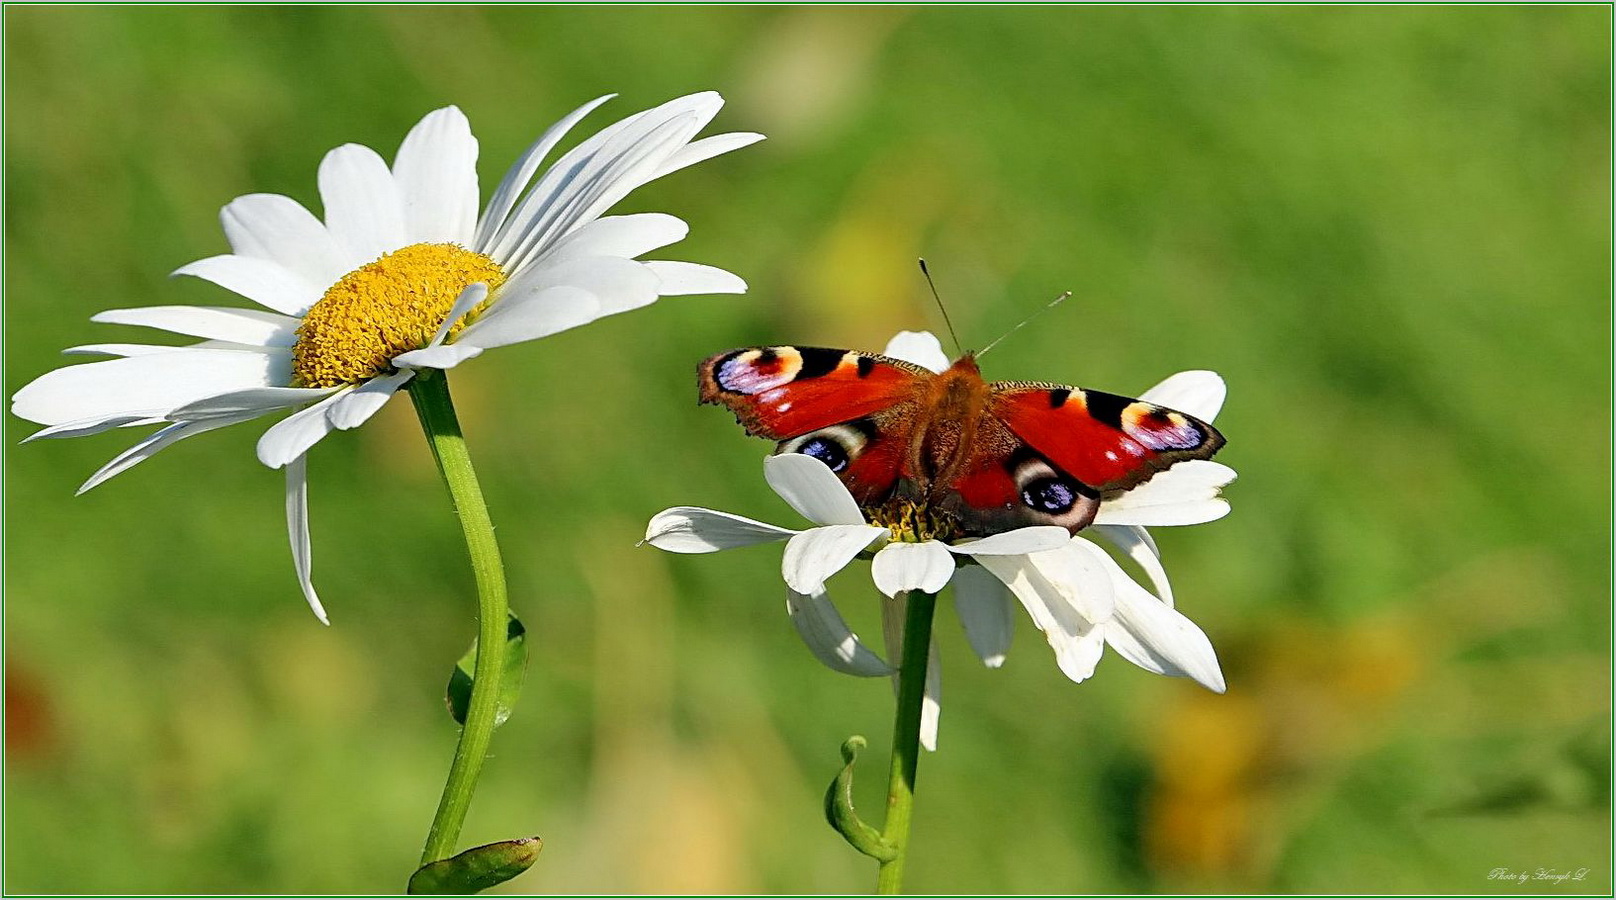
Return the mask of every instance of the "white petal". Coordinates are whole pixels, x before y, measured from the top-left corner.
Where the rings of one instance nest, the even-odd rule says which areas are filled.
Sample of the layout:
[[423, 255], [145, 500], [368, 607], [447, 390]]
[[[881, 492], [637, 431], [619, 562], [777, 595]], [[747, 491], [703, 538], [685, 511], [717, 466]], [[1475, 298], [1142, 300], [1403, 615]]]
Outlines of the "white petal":
[[214, 419], [204, 422], [183, 422], [167, 426], [120, 454], [96, 472], [77, 490], [77, 494], [82, 494], [139, 463], [180, 440], [198, 434], [241, 422], [254, 417], [253, 415], [244, 415], [239, 417]]
[[174, 271], [172, 275], [197, 277], [215, 284], [272, 310], [292, 316], [301, 316], [320, 299], [325, 288], [310, 281], [303, 275], [275, 261], [242, 255], [221, 255], [194, 261]]
[[450, 369], [462, 362], [480, 355], [484, 350], [480, 347], [473, 346], [460, 342], [453, 344], [435, 346], [407, 352], [393, 358], [392, 362], [395, 366], [418, 369], [425, 368], [445, 370]]
[[1160, 504], [1131, 503], [1108, 511], [1103, 508], [1094, 521], [1099, 524], [1124, 524], [1148, 526], [1169, 526], [1201, 524], [1218, 520], [1228, 515], [1231, 509], [1229, 503], [1221, 497], [1196, 501], [1178, 501]]
[[871, 575], [877, 588], [890, 597], [907, 590], [918, 590], [933, 594], [939, 592], [948, 582], [954, 571], [954, 560], [945, 545], [937, 541], [927, 541], [919, 543], [891, 542], [876, 553], [872, 562]]
[[1160, 599], [1170, 607], [1174, 604], [1170, 584], [1155, 543], [1143, 526], [1093, 525], [1087, 531], [1103, 537], [1134, 560], [1150, 578]]
[[434, 336], [428, 344], [429, 348], [441, 345], [455, 323], [488, 297], [488, 284], [478, 282], [465, 287], [456, 298], [447, 314], [436, 330]]
[[1080, 683], [1092, 676], [1105, 647], [1104, 638], [1106, 625], [1100, 625], [1055, 647], [1057, 663], [1063, 674], [1075, 683]]
[[296, 575], [305, 597], [316, 617], [324, 624], [329, 625], [329, 619], [312, 585], [311, 574], [312, 557], [308, 523], [306, 457], [301, 455], [288, 463], [286, 469], [286, 509], [289, 537]]
[[485, 212], [477, 227], [476, 250], [487, 253], [492, 245], [492, 239], [505, 223], [506, 218], [546, 156], [574, 125], [590, 112], [616, 95], [608, 94], [583, 105], [550, 127], [518, 159], [507, 172], [491, 196]]
[[697, 123], [696, 132], [704, 127], [714, 119], [725, 103], [723, 97], [716, 91], [703, 91], [675, 98], [648, 110], [642, 114], [648, 120], [670, 120], [687, 116], [694, 117]]
[[[220, 212], [221, 224], [236, 255], [273, 261], [313, 285], [329, 286], [357, 266], [324, 226], [304, 207], [288, 197], [271, 194], [250, 194], [235, 199]], [[292, 309], [280, 309], [291, 314]]]
[[563, 155], [514, 208], [496, 232], [488, 230], [486, 219], [479, 243], [501, 263], [522, 264], [534, 258], [538, 252], [579, 225], [599, 215], [633, 189], [655, 177], [664, 164], [715, 116], [724, 102], [714, 91], [681, 97], [612, 124]]
[[[541, 338], [592, 322], [603, 314], [600, 300], [588, 291], [572, 286], [556, 286], [515, 298], [502, 295], [500, 302], [461, 332], [452, 347], [462, 346], [489, 349]], [[418, 362], [403, 362], [407, 357], [416, 360], [415, 352], [394, 358], [395, 364], [422, 365]]]
[[575, 151], [581, 156], [598, 148], [609, 140], [626, 131], [637, 129], [643, 134], [676, 119], [688, 117], [696, 119], [698, 131], [712, 121], [725, 103], [722, 97], [717, 91], [703, 91], [672, 99], [657, 106], [629, 116], [605, 129], [580, 145]]
[[743, 279], [723, 269], [694, 263], [653, 260], [644, 264], [662, 280], [657, 292], [663, 296], [676, 296], [700, 294], [744, 294], [747, 290], [747, 284]]
[[1066, 528], [1058, 526], [1030, 526], [988, 536], [980, 539], [963, 541], [946, 547], [952, 552], [969, 555], [1015, 555], [1057, 549], [1065, 545], [1071, 536]]
[[263, 464], [272, 468], [280, 468], [289, 464], [301, 456], [334, 428], [327, 414], [331, 407], [348, 393], [349, 389], [343, 389], [312, 405], [296, 412], [274, 425], [263, 434], [257, 444], [257, 456]]
[[514, 212], [492, 255], [510, 269], [519, 269], [536, 259], [543, 250], [583, 223], [594, 219], [648, 179], [657, 166], [702, 127], [693, 115], [656, 123], [648, 128], [637, 125], [622, 129], [579, 163], [573, 159], [583, 145], [566, 155], [552, 168]]
[[600, 304], [600, 315], [607, 315], [642, 307], [655, 301], [658, 295], [658, 278], [646, 264], [618, 257], [574, 257], [533, 267], [525, 271], [502, 290], [490, 314], [508, 304], [519, 304], [550, 288], [569, 287], [580, 289], [596, 297]]
[[119, 357], [139, 356], [172, 351], [178, 348], [172, 345], [154, 345], [123, 343], [102, 343], [82, 345], [66, 348], [60, 352], [67, 355], [103, 355]]
[[557, 261], [578, 257], [594, 257], [607, 256], [631, 259], [681, 240], [688, 234], [688, 224], [673, 216], [656, 212], [630, 215], [605, 217], [581, 226], [556, 243], [545, 255], [545, 261]]
[[901, 331], [889, 341], [882, 355], [912, 363], [939, 373], [948, 369], [951, 364], [937, 337], [929, 332]]
[[831, 525], [814, 528], [794, 535], [789, 539], [783, 555], [782, 566], [783, 577], [790, 589], [802, 593], [811, 593], [822, 590], [825, 582], [844, 567], [875, 540], [887, 534], [887, 529], [870, 525]]
[[336, 399], [327, 414], [330, 421], [337, 429], [348, 430], [358, 427], [382, 409], [395, 393], [415, 375], [414, 371], [406, 370], [372, 378]]
[[941, 669], [937, 645], [935, 639], [929, 645], [928, 660], [922, 705], [919, 740], [922, 746], [927, 750], [936, 752], [940, 719], [941, 687], [940, 683]]
[[788, 613], [799, 634], [812, 652], [822, 663], [841, 673], [862, 677], [877, 677], [891, 674], [893, 669], [858, 639], [823, 591], [805, 594], [787, 590]]
[[195, 401], [170, 411], [166, 417], [176, 421], [195, 421], [248, 414], [264, 414], [274, 410], [297, 406], [326, 397], [341, 388], [297, 388], [276, 386], [249, 389], [221, 394]]
[[290, 354], [284, 351], [277, 354], [173, 348], [166, 352], [67, 366], [44, 374], [13, 395], [13, 413], [22, 418], [48, 425], [90, 418], [169, 409], [209, 396], [231, 391], [286, 382], [290, 376]]
[[1110, 574], [1118, 569], [1117, 563], [1098, 545], [1080, 536], [1073, 536], [1063, 551], [1034, 554], [1030, 557], [1048, 576], [1069, 589], [1068, 601], [1080, 615], [1092, 622], [1100, 622], [1110, 617], [1114, 610], [1114, 599], [1110, 584]]
[[1111, 614], [1113, 607], [1113, 590], [1108, 572], [1094, 560], [1091, 553], [1104, 554], [1087, 542], [1074, 537], [1066, 548], [1024, 556], [977, 556], [978, 563], [1004, 582], [1020, 601], [1055, 651], [1061, 670], [1075, 681], [1090, 675], [1101, 648], [1097, 625]]
[[[1079, 618], [1071, 613], [1060, 588], [1053, 584], [1028, 557], [1001, 557], [985, 556], [978, 560], [979, 564], [1006, 585], [1027, 610], [1034, 623], [1040, 630], [1047, 631], [1058, 628], [1054, 610], [1067, 610], [1069, 618]], [[1081, 630], [1093, 623], [1075, 621], [1070, 630]]]
[[1012, 640], [1014, 626], [1012, 600], [1003, 583], [981, 566], [960, 566], [953, 577], [955, 609], [970, 645], [987, 667], [997, 668], [1003, 664]]
[[160, 416], [160, 411], [148, 411], [144, 414], [137, 412], [110, 417], [95, 417], [67, 422], [47, 427], [35, 432], [20, 442], [25, 443], [40, 439], [67, 438], [93, 435], [116, 428], [157, 424], [167, 421]]
[[1141, 394], [1139, 399], [1182, 412], [1209, 422], [1213, 421], [1223, 405], [1227, 390], [1223, 379], [1215, 372], [1204, 370], [1192, 370], [1177, 373]]
[[338, 244], [347, 250], [356, 268], [408, 244], [402, 199], [392, 174], [383, 160], [374, 150], [359, 144], [346, 144], [328, 152], [319, 166], [318, 181], [325, 212], [326, 227]]
[[717, 135], [692, 142], [670, 156], [651, 177], [655, 179], [706, 160], [750, 145], [765, 139], [764, 135], [756, 133], [737, 132]]
[[449, 242], [469, 247], [473, 241], [478, 211], [479, 189], [476, 168], [478, 144], [463, 113], [457, 107], [451, 106], [427, 114], [405, 137], [391, 170], [402, 200], [408, 242]]
[[1105, 640], [1120, 654], [1136, 665], [1158, 674], [1189, 677], [1213, 691], [1222, 693], [1226, 687], [1214, 649], [1204, 632], [1189, 619], [1151, 595], [1113, 564], [1112, 571], [1116, 594], [1116, 613], [1104, 626]]
[[248, 352], [267, 355], [284, 361], [288, 380], [290, 375], [291, 348], [283, 347], [269, 347], [218, 340], [206, 340], [195, 343], [182, 345], [182, 349], [205, 349], [228, 350], [240, 352]]
[[184, 335], [266, 347], [291, 347], [295, 340], [299, 319], [272, 312], [243, 309], [173, 305], [169, 306], [105, 310], [91, 317], [92, 322], [150, 327]]
[[[575, 166], [567, 165], [571, 154], [550, 171], [511, 218], [501, 251], [508, 257], [507, 267], [518, 270], [540, 259], [549, 248], [573, 230], [594, 219], [647, 179], [656, 163], [690, 137], [692, 124], [688, 119], [643, 135], [627, 129], [606, 143], [596, 154]], [[555, 178], [561, 172], [567, 173], [565, 180]]]
[[728, 513], [697, 507], [674, 507], [659, 513], [648, 524], [645, 541], [662, 550], [681, 553], [703, 553], [784, 540], [799, 532]]
[[1153, 476], [1149, 481], [1102, 503], [1094, 521], [1098, 524], [1157, 526], [1198, 524], [1215, 520], [1229, 514], [1229, 503], [1219, 496], [1221, 488], [1236, 479], [1236, 472], [1226, 465], [1208, 460], [1187, 460]]
[[774, 491], [800, 514], [818, 525], [847, 524], [865, 524], [865, 519], [857, 504], [845, 486], [821, 460], [804, 454], [787, 453], [768, 457], [764, 461], [765, 478]]

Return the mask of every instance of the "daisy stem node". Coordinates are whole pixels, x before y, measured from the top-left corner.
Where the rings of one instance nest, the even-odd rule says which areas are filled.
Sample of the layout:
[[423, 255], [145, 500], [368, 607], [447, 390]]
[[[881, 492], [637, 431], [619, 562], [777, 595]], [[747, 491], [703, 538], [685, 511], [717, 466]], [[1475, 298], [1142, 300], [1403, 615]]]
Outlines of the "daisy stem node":
[[409, 385], [412, 400], [462, 525], [478, 591], [479, 638], [470, 699], [453, 763], [421, 857], [422, 865], [452, 856], [495, 728], [507, 642], [508, 599], [502, 563], [489, 515], [455, 414], [445, 372], [427, 369], [422, 371]]
[[934, 594], [916, 590], [907, 592], [907, 608], [902, 645], [897, 706], [890, 768], [886, 818], [881, 842], [891, 848], [891, 858], [880, 860], [876, 894], [896, 894], [900, 892], [907, 852], [919, 751], [923, 699], [936, 598]]

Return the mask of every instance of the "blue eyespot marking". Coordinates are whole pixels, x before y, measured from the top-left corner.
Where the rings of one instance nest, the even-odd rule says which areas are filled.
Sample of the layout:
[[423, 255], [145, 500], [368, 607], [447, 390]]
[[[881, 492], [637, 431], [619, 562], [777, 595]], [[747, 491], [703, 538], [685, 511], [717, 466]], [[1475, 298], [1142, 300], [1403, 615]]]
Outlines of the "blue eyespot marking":
[[796, 451], [823, 461], [833, 472], [839, 472], [845, 469], [850, 461], [846, 450], [838, 442], [822, 437], [815, 437], [801, 445]]
[[1078, 496], [1071, 485], [1061, 479], [1043, 478], [1028, 483], [1022, 490], [1022, 499], [1028, 507], [1045, 513], [1059, 515], [1071, 510]]

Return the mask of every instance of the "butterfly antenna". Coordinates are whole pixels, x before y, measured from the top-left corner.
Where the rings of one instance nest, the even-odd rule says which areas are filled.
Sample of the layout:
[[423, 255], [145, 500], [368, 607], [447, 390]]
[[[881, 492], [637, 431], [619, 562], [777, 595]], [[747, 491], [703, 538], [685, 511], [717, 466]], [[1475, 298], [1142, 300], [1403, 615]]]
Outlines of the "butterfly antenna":
[[956, 354], [962, 353], [961, 346], [945, 306], [941, 300], [929, 271], [925, 258], [918, 258], [919, 267], [941, 312], [952, 340], [955, 345]]
[[1034, 312], [1015, 326], [993, 341], [985, 348], [977, 353], [977, 357], [984, 355], [996, 345], [1044, 313], [1053, 308], [1072, 296], [1072, 291], [1065, 291], [1055, 298], [1044, 307]]

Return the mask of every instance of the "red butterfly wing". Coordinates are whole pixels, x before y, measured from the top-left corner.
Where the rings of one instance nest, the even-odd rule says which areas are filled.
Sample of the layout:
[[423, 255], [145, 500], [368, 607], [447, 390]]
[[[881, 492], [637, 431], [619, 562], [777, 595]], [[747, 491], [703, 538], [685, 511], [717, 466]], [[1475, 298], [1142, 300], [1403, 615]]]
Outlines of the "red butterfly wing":
[[950, 469], [948, 491], [936, 500], [941, 509], [955, 519], [962, 535], [982, 536], [1034, 525], [1059, 525], [1075, 533], [1091, 523], [1100, 505], [1101, 493], [1058, 469], [1009, 429], [1003, 421], [991, 414], [981, 416], [962, 463]]
[[837, 473], [863, 507], [881, 506], [900, 488], [954, 518], [963, 534], [984, 535], [1033, 524], [1055, 524], [1077, 531], [1091, 523], [1105, 492], [1130, 489], [1178, 461], [1211, 457], [1225, 441], [1207, 422], [1154, 404], [1107, 393], [1048, 384], [982, 382], [970, 355], [940, 375], [906, 362], [849, 351], [819, 348], [770, 347], [733, 350], [710, 357], [699, 367], [700, 401], [727, 406], [749, 433], [779, 441], [777, 452], [800, 452], [823, 460]]
[[781, 442], [776, 452], [802, 452], [823, 459], [841, 477], [860, 504], [877, 504], [888, 495], [899, 478], [909, 440], [918, 397], [927, 379], [935, 377], [929, 370], [901, 361], [846, 350], [781, 346], [733, 350], [710, 357], [699, 366], [700, 402], [725, 405], [749, 433]]
[[1092, 489], [1101, 492], [1130, 489], [1179, 460], [1209, 458], [1225, 443], [1222, 435], [1207, 422], [1154, 404], [1104, 392], [1050, 385], [994, 384], [989, 409], [1019, 438], [1054, 465]]
[[733, 350], [708, 358], [699, 367], [700, 401], [728, 406], [748, 433], [776, 440], [790, 439], [822, 427], [853, 421], [914, 398], [919, 385], [933, 373], [904, 362], [851, 351], [822, 348], [770, 347]]
[[[864, 420], [870, 429], [870, 436], [852, 456], [848, 466], [837, 473], [861, 506], [878, 506], [891, 495], [899, 479], [910, 475], [905, 470], [905, 458], [912, 429], [910, 425], [912, 405], [904, 403]], [[805, 444], [814, 438], [806, 436], [795, 441], [783, 443], [777, 452], [802, 452]], [[817, 436], [830, 437], [822, 432]]]

